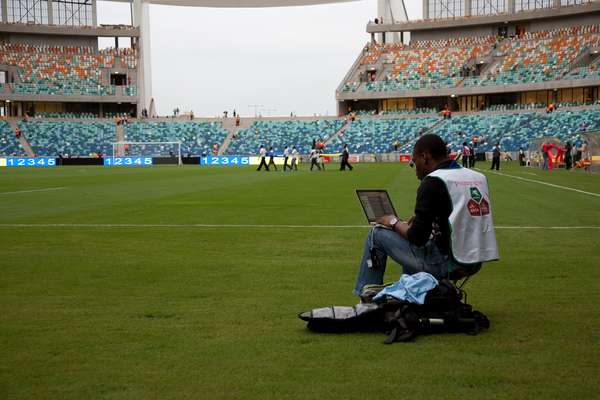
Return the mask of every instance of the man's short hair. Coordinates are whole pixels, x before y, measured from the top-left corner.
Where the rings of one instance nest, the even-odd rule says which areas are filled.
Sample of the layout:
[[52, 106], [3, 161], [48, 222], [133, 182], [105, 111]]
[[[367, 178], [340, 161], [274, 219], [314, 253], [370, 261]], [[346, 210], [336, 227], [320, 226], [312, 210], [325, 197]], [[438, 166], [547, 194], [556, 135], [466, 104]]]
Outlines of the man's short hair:
[[447, 156], [447, 152], [446, 143], [438, 135], [432, 134], [425, 134], [419, 138], [414, 147], [415, 153], [429, 153], [433, 158], [437, 160], [445, 158]]

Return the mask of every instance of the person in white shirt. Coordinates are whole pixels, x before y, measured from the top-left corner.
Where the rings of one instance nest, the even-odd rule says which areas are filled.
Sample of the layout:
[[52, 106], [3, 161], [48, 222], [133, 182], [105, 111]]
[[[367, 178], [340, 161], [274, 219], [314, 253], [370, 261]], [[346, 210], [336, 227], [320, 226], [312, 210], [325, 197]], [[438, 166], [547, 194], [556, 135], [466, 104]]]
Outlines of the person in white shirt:
[[257, 171], [260, 171], [264, 165], [265, 169], [266, 167], [266, 171], [269, 171], [269, 167], [266, 162], [266, 158], [267, 150], [261, 144], [259, 151], [259, 155], [261, 160], [258, 169], [257, 167]]
[[283, 153], [284, 159], [284, 163], [283, 170], [284, 172], [289, 168], [291, 172], [291, 168], [292, 167], [288, 166], [289, 153], [290, 154], [289, 148], [290, 147], [286, 146]]
[[315, 166], [317, 167], [319, 171], [321, 171], [321, 167], [319, 164], [319, 160], [320, 156], [319, 151], [314, 148], [312, 148], [310, 153], [311, 165], [310, 170], [312, 171]]
[[297, 168], [298, 154], [299, 154], [295, 146], [293, 146], [291, 153], [291, 163], [290, 170], [294, 170], [296, 171], [299, 169]]

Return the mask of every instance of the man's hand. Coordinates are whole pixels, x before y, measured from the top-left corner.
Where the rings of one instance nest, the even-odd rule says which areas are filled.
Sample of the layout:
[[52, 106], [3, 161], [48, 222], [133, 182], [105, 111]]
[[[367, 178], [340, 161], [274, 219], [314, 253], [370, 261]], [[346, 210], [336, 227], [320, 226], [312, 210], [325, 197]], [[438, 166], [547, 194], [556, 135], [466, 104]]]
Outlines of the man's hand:
[[376, 223], [378, 224], [387, 226], [392, 227], [395, 222], [400, 220], [395, 216], [393, 215], [385, 215], [387, 216], [383, 216], [376, 219]]
[[[398, 221], [394, 227], [394, 231], [403, 237], [407, 239], [407, 233], [410, 228], [412, 223], [414, 219], [414, 215], [407, 221], [403, 221], [398, 219]], [[393, 215], [387, 215], [389, 216], [384, 216], [377, 219], [376, 223], [387, 226], [391, 227], [395, 224], [390, 223], [398, 218]]]

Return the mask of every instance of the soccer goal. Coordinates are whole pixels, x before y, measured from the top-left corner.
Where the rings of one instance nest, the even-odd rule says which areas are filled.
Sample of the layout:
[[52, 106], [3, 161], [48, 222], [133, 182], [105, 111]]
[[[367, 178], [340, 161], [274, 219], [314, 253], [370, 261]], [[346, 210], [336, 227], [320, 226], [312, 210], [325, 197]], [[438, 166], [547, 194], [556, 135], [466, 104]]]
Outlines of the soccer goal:
[[[182, 165], [181, 146], [181, 142], [114, 142], [112, 145], [113, 157], [151, 157], [161, 159], [167, 162], [160, 162], [163, 163]], [[174, 162], [169, 162], [170, 159]]]

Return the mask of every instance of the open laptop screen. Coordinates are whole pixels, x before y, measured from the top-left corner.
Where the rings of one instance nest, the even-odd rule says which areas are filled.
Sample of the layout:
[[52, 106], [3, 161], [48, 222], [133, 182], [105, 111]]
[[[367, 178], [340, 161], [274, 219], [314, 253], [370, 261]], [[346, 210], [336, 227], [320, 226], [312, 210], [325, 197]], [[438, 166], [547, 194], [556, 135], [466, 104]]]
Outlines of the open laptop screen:
[[377, 218], [387, 215], [397, 215], [386, 190], [357, 190], [357, 195], [362, 206], [369, 223], [374, 223]]

